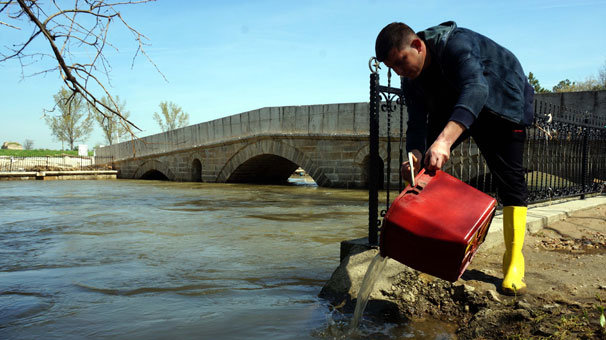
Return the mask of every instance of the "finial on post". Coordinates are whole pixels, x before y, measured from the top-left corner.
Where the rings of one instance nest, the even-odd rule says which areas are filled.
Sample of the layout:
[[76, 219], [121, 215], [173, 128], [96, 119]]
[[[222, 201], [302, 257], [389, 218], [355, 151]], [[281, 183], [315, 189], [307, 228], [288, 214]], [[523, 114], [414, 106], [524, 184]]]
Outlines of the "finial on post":
[[373, 57], [370, 58], [369, 63], [369, 68], [372, 73], [376, 74], [380, 68], [380, 63], [377, 59], [377, 58], [373, 56]]

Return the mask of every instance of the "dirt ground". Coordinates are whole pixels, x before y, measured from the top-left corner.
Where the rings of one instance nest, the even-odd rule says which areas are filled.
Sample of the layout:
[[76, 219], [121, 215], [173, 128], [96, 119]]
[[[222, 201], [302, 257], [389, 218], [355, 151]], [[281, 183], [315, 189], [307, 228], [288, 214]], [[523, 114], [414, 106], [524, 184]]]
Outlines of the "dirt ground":
[[469, 294], [471, 309], [476, 304], [478, 312], [469, 317], [463, 317], [457, 335], [462, 339], [606, 339], [606, 331], [600, 323], [601, 308], [606, 308], [606, 204], [595, 208], [575, 212], [566, 220], [554, 223], [534, 234], [527, 234], [523, 251], [526, 261], [526, 282], [528, 286], [527, 293], [522, 296], [509, 297], [498, 293], [502, 277], [501, 270], [501, 263], [504, 246], [500, 245], [489, 249], [480, 249], [470, 266], [460, 281], [475, 294]]
[[[600, 321], [606, 304], [606, 204], [597, 207], [572, 213], [566, 220], [553, 223], [533, 234], [527, 233], [523, 250], [526, 261], [526, 281], [528, 288], [524, 295], [512, 296], [504, 295], [500, 290], [502, 279], [501, 267], [504, 248], [502, 243], [491, 248], [480, 248], [471, 264], [461, 278], [455, 282], [445, 281], [409, 268], [394, 261], [380, 276], [386, 280], [377, 282], [364, 313], [377, 322], [392, 322], [398, 324], [431, 325], [430, 330], [443, 323], [449, 339], [582, 339], [606, 339], [606, 320]], [[353, 313], [360, 287], [355, 287], [350, 278], [361, 279], [378, 250], [362, 251], [358, 253], [353, 253], [343, 260], [319, 296], [331, 302], [333, 309], [344, 314]], [[421, 331], [425, 334], [413, 338], [438, 339]], [[376, 339], [374, 335], [361, 338]]]

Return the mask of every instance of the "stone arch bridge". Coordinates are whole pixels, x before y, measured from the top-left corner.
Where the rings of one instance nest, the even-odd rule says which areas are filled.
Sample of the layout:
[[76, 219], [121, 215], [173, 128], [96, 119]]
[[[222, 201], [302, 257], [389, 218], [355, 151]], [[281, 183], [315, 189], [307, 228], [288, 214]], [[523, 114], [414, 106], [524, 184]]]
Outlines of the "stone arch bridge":
[[[266, 183], [282, 183], [299, 167], [303, 168], [319, 186], [349, 188], [359, 188], [367, 186], [367, 166], [369, 155], [369, 110], [368, 103], [275, 107], [263, 108], [177, 129], [98, 149], [97, 156], [112, 156], [120, 179], [158, 178], [179, 181]], [[391, 165], [392, 183], [397, 182], [399, 139], [392, 136], [392, 160]], [[382, 141], [380, 151], [383, 167], [387, 158], [386, 143]], [[399, 114], [391, 118], [391, 135], [399, 126]], [[380, 135], [387, 136], [387, 125], [382, 123]], [[380, 121], [385, 122], [385, 116]]]

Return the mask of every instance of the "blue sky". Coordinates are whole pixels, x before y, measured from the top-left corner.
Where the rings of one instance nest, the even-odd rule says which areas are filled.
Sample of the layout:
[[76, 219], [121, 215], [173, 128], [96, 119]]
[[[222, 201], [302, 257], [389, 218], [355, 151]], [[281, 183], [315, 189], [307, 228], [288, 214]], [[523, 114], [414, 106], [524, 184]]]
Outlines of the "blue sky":
[[[128, 33], [116, 26], [110, 37], [120, 51], [106, 50], [112, 64], [110, 92], [125, 100], [132, 121], [143, 130], [137, 134], [143, 136], [160, 132], [160, 128], [152, 118], [161, 101], [174, 101], [190, 114], [190, 125], [266, 106], [301, 105], [367, 101], [369, 79], [368, 60], [374, 53], [374, 41], [381, 28], [392, 21], [402, 21], [419, 30], [450, 20], [488, 36], [517, 54], [526, 72], [532, 71], [544, 87], [550, 88], [563, 79], [581, 81], [596, 75], [606, 61], [606, 1], [590, 0], [434, 1], [201, 1], [161, 0], [154, 3], [122, 7], [121, 12], [127, 21], [151, 40], [146, 51], [169, 81], [164, 79], [145, 58], [138, 57], [131, 69], [131, 64], [136, 45]], [[21, 66], [15, 61], [0, 62], [0, 93], [1, 105], [0, 142], [33, 139], [35, 148], [60, 148], [62, 144], [54, 139], [42, 117], [43, 109], [53, 108], [53, 95], [63, 86], [57, 73], [22, 78]], [[9, 28], [0, 25], [0, 42], [3, 47], [18, 42], [19, 35]], [[94, 132], [85, 142], [91, 146], [105, 143], [97, 126]], [[33, 64], [23, 71], [27, 75], [42, 70], [43, 64]], [[36, 48], [47, 48], [41, 41]]]

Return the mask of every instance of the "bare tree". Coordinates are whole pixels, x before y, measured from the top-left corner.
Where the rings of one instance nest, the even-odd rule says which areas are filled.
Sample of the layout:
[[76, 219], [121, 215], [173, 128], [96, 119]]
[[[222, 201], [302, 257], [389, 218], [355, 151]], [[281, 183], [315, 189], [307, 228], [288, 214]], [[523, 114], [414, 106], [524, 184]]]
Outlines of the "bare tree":
[[23, 148], [26, 150], [31, 150], [33, 149], [34, 141], [30, 139], [25, 139], [25, 140], [23, 144]]
[[[121, 121], [117, 116], [111, 114], [111, 112], [107, 112], [105, 108], [92, 108], [91, 113], [102, 129], [106, 141], [110, 146], [115, 142], [117, 142], [128, 133], [127, 127], [122, 119]], [[114, 102], [124, 118], [128, 118], [130, 114], [125, 108], [126, 103], [120, 100], [119, 96], [115, 96]], [[112, 105], [109, 97], [105, 96], [100, 99], [100, 102], [107, 106]]]
[[[106, 46], [118, 50], [107, 39], [112, 23], [116, 23], [131, 33], [137, 45], [133, 58], [133, 63], [140, 52], [155, 66], [144, 50], [147, 38], [127, 23], [118, 10], [120, 6], [144, 3], [156, 0], [74, 0], [65, 8], [66, 1], [49, 1], [45, 3], [35, 0], [0, 0], [0, 28], [20, 31], [29, 29], [30, 33], [21, 41], [5, 47], [0, 53], [0, 62], [15, 59], [19, 61], [23, 69], [32, 64], [49, 58], [53, 59], [53, 66], [30, 75], [45, 74], [51, 72], [59, 72], [72, 97], [79, 95], [88, 105], [99, 108], [104, 116], [116, 115], [123, 121], [131, 134], [130, 126], [140, 129], [125, 117], [107, 90], [105, 83], [110, 83], [109, 75], [111, 67], [105, 54]], [[39, 39], [48, 42], [50, 50], [37, 50], [34, 42]], [[92, 93], [98, 90], [109, 98], [109, 103], [104, 103]], [[101, 78], [105, 74], [105, 81]]]
[[69, 90], [62, 88], [58, 93], [53, 96], [57, 107], [62, 113], [57, 116], [46, 116], [47, 123], [51, 129], [52, 133], [58, 140], [69, 144], [70, 150], [74, 150], [74, 143], [78, 141], [82, 141], [89, 137], [92, 127], [92, 118], [86, 113], [86, 109], [83, 98], [80, 94], [73, 95]]
[[599, 71], [598, 76], [598, 80], [600, 83], [603, 89], [606, 89], [606, 60], [603, 65]]
[[159, 105], [161, 112], [159, 115], [156, 111], [153, 116], [154, 120], [158, 123], [163, 131], [167, 131], [175, 129], [181, 127], [183, 127], [189, 124], [189, 115], [183, 111], [181, 107], [172, 102], [161, 102]]

